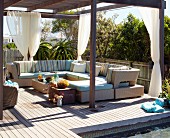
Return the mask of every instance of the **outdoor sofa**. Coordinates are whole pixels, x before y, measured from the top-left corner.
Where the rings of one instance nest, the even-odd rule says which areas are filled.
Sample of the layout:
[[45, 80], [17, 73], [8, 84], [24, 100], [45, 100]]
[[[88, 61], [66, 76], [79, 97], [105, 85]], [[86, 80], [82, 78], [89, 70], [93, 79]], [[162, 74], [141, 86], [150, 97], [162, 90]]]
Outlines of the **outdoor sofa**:
[[[20, 87], [31, 86], [32, 86], [32, 79], [37, 78], [39, 73], [44, 75], [44, 77], [49, 76], [53, 76], [56, 71], [59, 76], [68, 80], [71, 88], [76, 89], [76, 99], [81, 102], [88, 102], [89, 100], [90, 82], [90, 74], [89, 76], [90, 68], [90, 62], [88, 61], [84, 61], [78, 62], [80, 61], [66, 60], [42, 60], [38, 61], [15, 61], [12, 63], [7, 63], [7, 66], [6, 64], [8, 70], [11, 75], [12, 81], [18, 82]], [[120, 65], [106, 63], [102, 63], [96, 62], [95, 93], [95, 101], [102, 100], [114, 99], [143, 96], [144, 92], [144, 87], [140, 85], [137, 85], [136, 83], [138, 76], [140, 70]]]

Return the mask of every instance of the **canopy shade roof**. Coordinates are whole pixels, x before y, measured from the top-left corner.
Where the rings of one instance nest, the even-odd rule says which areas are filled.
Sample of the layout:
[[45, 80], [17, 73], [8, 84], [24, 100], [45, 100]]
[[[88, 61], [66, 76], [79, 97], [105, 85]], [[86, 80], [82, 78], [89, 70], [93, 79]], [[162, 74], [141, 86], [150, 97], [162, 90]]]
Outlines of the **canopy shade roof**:
[[54, 10], [56, 12], [60, 12], [64, 11], [78, 8], [86, 6], [89, 6], [91, 4], [91, 0], [4, 0], [4, 8], [6, 8], [10, 6], [13, 7], [23, 7], [28, 9], [28, 11], [30, 11], [38, 9], [47, 9]]
[[[53, 10], [54, 12], [54, 14], [60, 12], [68, 10], [70, 10], [87, 6], [91, 5], [91, 0], [4, 0], [4, 9], [10, 7], [20, 7], [27, 8], [27, 11], [31, 11], [39, 9], [44, 9]], [[119, 5], [124, 4], [136, 6], [152, 7], [155, 8], [161, 8], [161, 0], [142, 0], [138, 1], [134, 0], [97, 0], [97, 3], [106, 2], [110, 3], [119, 4]]]

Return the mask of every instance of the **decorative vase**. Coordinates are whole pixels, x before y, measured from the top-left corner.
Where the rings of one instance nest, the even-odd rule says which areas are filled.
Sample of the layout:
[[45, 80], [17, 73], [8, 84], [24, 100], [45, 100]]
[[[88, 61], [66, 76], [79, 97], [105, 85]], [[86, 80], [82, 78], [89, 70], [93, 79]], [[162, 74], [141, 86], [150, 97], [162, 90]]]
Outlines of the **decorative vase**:
[[62, 98], [58, 98], [57, 101], [57, 106], [62, 106]]

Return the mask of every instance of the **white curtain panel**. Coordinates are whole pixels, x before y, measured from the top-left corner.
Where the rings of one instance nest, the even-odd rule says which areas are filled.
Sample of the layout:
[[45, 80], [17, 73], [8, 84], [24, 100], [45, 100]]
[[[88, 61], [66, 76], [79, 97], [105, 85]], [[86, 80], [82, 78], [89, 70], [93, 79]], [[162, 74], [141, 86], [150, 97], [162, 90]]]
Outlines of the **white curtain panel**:
[[[13, 38], [14, 42], [16, 45], [18, 49], [24, 57], [23, 61], [24, 60], [28, 60], [28, 50], [30, 51], [30, 55], [32, 60], [33, 60], [33, 57], [36, 53], [38, 49], [40, 41], [40, 37], [37, 37], [41, 34], [40, 23], [41, 16], [40, 13], [21, 12], [16, 11], [8, 11], [7, 14], [7, 23], [9, 30], [10, 33], [12, 38]], [[39, 30], [40, 30], [40, 31], [36, 31]], [[35, 34], [38, 33], [40, 34]], [[36, 24], [33, 24], [34, 23]], [[32, 50], [33, 49], [35, 50]]]
[[139, 10], [141, 14], [146, 27], [150, 36], [151, 44], [151, 57], [154, 63], [154, 64], [151, 76], [150, 86], [149, 91], [149, 95], [153, 97], [158, 97], [160, 93], [163, 90], [161, 89], [162, 83], [161, 74], [160, 65], [159, 60], [160, 62], [160, 49], [159, 36], [160, 36], [159, 32], [160, 26], [159, 13], [159, 9], [151, 8], [139, 7]]
[[30, 26], [30, 42], [29, 49], [30, 59], [28, 60], [33, 61], [33, 55], [34, 57], [39, 48], [41, 36], [41, 25], [40, 27], [41, 23], [41, 14], [39, 13], [31, 13]]
[[24, 26], [29, 26], [29, 18], [25, 17], [27, 16], [26, 12], [25, 14], [22, 14], [21, 12], [13, 11], [9, 12], [11, 11], [7, 12], [7, 19], [6, 17], [8, 27], [9, 29], [9, 31], [18, 49], [24, 57], [23, 61], [24, 60], [28, 60], [27, 58], [29, 42], [28, 40], [29, 34], [28, 36], [29, 29], [26, 27]]
[[81, 14], [79, 19], [79, 23], [78, 38], [78, 47], [77, 45], [78, 55], [77, 60], [81, 61], [82, 59], [81, 57], [84, 52], [85, 52], [88, 42], [90, 34], [90, 14]]

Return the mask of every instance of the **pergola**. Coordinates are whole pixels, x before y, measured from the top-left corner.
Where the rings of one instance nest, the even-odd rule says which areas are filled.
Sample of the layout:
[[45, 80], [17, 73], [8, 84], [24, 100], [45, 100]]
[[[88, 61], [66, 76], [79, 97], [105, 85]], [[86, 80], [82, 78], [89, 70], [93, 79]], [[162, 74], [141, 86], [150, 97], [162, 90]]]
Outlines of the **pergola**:
[[[145, 7], [158, 8], [159, 10], [160, 22], [160, 40], [159, 38], [160, 46], [160, 62], [161, 68], [162, 78], [164, 78], [164, 17], [165, 1], [163, 0], [139, 0], [141, 1], [133, 0], [1, 0], [0, 3], [0, 56], [0, 119], [3, 119], [3, 16], [7, 14], [5, 8], [12, 7], [20, 7], [27, 8], [27, 12], [32, 11], [38, 9], [48, 9], [53, 10], [53, 13], [42, 13], [42, 18], [62, 18], [75, 19], [79, 19], [79, 15], [83, 13], [90, 13], [91, 11], [91, 25], [90, 46], [90, 66], [91, 70], [90, 75], [90, 98], [89, 107], [91, 108], [95, 108], [95, 78], [96, 46], [96, 12], [99, 11], [111, 9], [119, 8], [127, 6], [140, 6]], [[60, 12], [73, 9], [80, 8], [86, 6], [90, 6], [91, 4], [91, 10], [85, 10], [77, 13], [73, 15], [69, 15], [57, 14]], [[96, 4], [102, 2], [113, 3], [114, 5], [107, 6], [99, 8], [97, 8]]]

